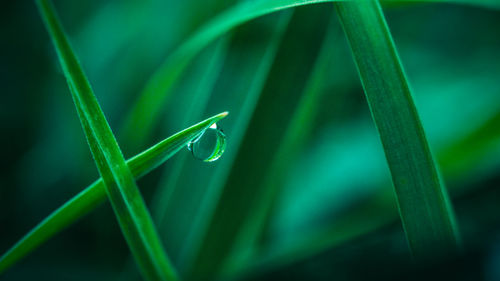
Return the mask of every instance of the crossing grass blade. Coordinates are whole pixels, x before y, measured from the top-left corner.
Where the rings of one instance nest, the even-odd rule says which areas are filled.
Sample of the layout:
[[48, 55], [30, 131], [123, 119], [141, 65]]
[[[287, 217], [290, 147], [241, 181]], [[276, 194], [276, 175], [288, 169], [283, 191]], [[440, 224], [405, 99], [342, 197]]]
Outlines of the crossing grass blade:
[[177, 275], [170, 263], [162, 247], [151, 218], [136, 184], [133, 176], [125, 160], [89, 83], [74, 53], [50, 2], [46, 0], [38, 0], [36, 3], [54, 45], [67, 81], [85, 134], [98, 169], [104, 181], [106, 192], [116, 215], [125, 238], [145, 279], [150, 280], [177, 280]]
[[[65, 228], [90, 212], [106, 200], [106, 193], [103, 180], [100, 178], [57, 209], [35, 227], [10, 249], [0, 258], [0, 274], [23, 258], [53, 236]], [[193, 139], [213, 124], [225, 117], [228, 113], [221, 113], [192, 126], [175, 134], [155, 145], [143, 152], [127, 160], [127, 164], [135, 178], [138, 179], [149, 173], [167, 160], [183, 148]]]
[[399, 210], [409, 244], [415, 258], [421, 260], [428, 258], [431, 251], [436, 256], [442, 257], [459, 252], [459, 238], [452, 209], [448, 197], [447, 191], [441, 181], [412, 98], [409, 86], [379, 3], [375, 1], [350, 1], [335, 4], [354, 57], [373, 118], [378, 130], [389, 166], [398, 201]]

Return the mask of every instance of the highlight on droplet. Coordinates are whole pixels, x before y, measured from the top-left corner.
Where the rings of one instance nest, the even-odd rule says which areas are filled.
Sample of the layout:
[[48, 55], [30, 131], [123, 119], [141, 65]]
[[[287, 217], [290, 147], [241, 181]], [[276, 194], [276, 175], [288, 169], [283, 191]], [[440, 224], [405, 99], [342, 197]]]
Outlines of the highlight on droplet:
[[226, 137], [222, 130], [214, 123], [197, 137], [188, 143], [187, 147], [191, 152], [194, 158], [206, 162], [212, 162], [217, 160], [221, 157], [225, 150], [226, 144]]

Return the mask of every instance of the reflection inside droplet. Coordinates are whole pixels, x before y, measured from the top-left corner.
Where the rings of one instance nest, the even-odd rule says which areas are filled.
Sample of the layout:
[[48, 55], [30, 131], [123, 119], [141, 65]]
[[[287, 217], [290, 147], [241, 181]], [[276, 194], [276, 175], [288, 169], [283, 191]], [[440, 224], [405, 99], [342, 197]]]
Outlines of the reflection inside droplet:
[[214, 123], [196, 138], [191, 141], [188, 145], [188, 149], [190, 150], [195, 158], [207, 162], [211, 162], [215, 161], [221, 157], [224, 152], [226, 144], [226, 136], [218, 126]]

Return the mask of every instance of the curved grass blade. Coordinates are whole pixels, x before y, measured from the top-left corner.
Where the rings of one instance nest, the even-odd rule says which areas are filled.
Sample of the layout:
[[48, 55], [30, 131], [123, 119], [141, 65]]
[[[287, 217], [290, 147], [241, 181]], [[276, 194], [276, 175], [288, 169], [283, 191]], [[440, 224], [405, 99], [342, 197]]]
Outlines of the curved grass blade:
[[[102, 177], [90, 185], [52, 213], [29, 232], [0, 258], [0, 274], [16, 263], [50, 238], [77, 220], [89, 213], [106, 200], [106, 193], [104, 184]], [[206, 129], [226, 116], [228, 113], [221, 113], [192, 126], [175, 134], [128, 160], [127, 163], [134, 177], [138, 179], [149, 173], [170, 158]]]
[[204, 25], [168, 57], [150, 79], [143, 90], [128, 117], [124, 127], [124, 138], [133, 146], [139, 146], [147, 138], [158, 119], [158, 116], [162, 107], [171, 94], [172, 87], [194, 56], [216, 38], [233, 28], [241, 24], [263, 15], [285, 9], [308, 4], [337, 1], [335, 0], [281, 0], [273, 1], [259, 0], [257, 1], [248, 1], [238, 4], [222, 13], [218, 16]]
[[377, 127], [391, 172], [404, 229], [411, 249], [415, 258], [421, 260], [428, 258], [430, 252], [441, 257], [459, 252], [459, 240], [453, 212], [449, 201], [447, 192], [441, 181], [412, 98], [409, 86], [379, 3], [375, 1], [352, 1], [335, 3], [356, 63], [373, 118]]
[[48, 0], [38, 0], [36, 2], [43, 20], [53, 42], [69, 87], [90, 148], [98, 169], [103, 179], [109, 199], [114, 210], [125, 238], [145, 279], [150, 280], [177, 280], [176, 274], [167, 257], [162, 247], [151, 218], [136, 184], [133, 176], [125, 160], [95, 96], [87, 79], [65, 35], [61, 25], [55, 14], [54, 10]]
[[[199, 29], [171, 54], [167, 58], [149, 80], [140, 94], [137, 101], [128, 116], [123, 129], [124, 139], [128, 141], [132, 146], [138, 146], [146, 140], [158, 119], [160, 110], [172, 93], [172, 88], [177, 80], [194, 57], [198, 53], [216, 38], [235, 27], [258, 17], [282, 10], [299, 6], [329, 2], [335, 2], [339, 0], [276, 0], [272, 1], [264, 0], [256, 0], [243, 2], [234, 6], [223, 12], [208, 22]], [[428, 2], [451, 3], [466, 3], [472, 5], [482, 5], [493, 6], [494, 0], [473, 1], [469, 0], [434, 0]]]

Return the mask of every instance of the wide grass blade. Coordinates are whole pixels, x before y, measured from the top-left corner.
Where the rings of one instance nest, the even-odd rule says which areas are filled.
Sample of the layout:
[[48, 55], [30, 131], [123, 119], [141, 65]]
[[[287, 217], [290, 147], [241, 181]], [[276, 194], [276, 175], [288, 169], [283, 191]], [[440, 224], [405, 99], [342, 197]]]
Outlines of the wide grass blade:
[[40, 0], [36, 2], [54, 45], [64, 73], [93, 156], [106, 187], [106, 191], [119, 222], [121, 229], [143, 275], [148, 280], [177, 280], [176, 274], [167, 257], [162, 247], [151, 218], [136, 184], [133, 176], [125, 160], [95, 96], [87, 79], [69, 43], [50, 3], [46, 0]]
[[[65, 228], [90, 212], [106, 200], [106, 193], [103, 180], [100, 178], [64, 204], [52, 213], [29, 232], [0, 258], [0, 274], [23, 258], [53, 236]], [[206, 129], [226, 116], [228, 113], [222, 113], [205, 120], [173, 135], [128, 160], [127, 163], [134, 177], [138, 179], [149, 173], [170, 158]]]
[[397, 197], [401, 217], [411, 250], [417, 259], [427, 259], [430, 253], [441, 257], [459, 252], [459, 240], [454, 217], [446, 189], [442, 184], [411, 95], [410, 89], [381, 8], [377, 1], [350, 1], [335, 4], [354, 56], [369, 105], [382, 142], [391, 173]]

